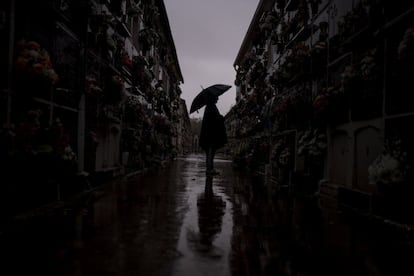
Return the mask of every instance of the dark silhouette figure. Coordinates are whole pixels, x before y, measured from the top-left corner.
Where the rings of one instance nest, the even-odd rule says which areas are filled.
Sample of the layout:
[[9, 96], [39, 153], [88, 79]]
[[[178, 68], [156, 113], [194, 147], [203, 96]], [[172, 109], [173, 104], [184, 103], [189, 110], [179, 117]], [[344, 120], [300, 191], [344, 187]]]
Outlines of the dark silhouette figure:
[[212, 248], [212, 244], [217, 234], [221, 232], [222, 222], [222, 218], [225, 212], [226, 203], [220, 196], [214, 195], [213, 190], [213, 177], [206, 177], [205, 191], [198, 196], [197, 202], [198, 214], [199, 235], [199, 240], [200, 244], [208, 250]]
[[214, 157], [217, 150], [222, 147], [227, 143], [227, 136], [225, 127], [224, 122], [224, 118], [219, 112], [215, 104], [217, 103], [218, 97], [216, 96], [212, 96], [207, 99], [207, 102], [204, 113], [202, 123], [200, 134], [199, 144], [202, 149], [206, 152], [206, 174], [209, 175], [218, 174], [214, 169]]

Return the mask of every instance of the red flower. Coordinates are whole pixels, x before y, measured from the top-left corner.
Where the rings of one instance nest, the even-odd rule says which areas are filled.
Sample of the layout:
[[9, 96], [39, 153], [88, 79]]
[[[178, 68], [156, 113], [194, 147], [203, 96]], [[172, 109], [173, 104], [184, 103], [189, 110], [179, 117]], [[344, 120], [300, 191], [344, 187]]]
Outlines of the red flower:
[[315, 114], [316, 115], [320, 115], [325, 112], [326, 108], [327, 109], [329, 102], [329, 98], [327, 95], [321, 94], [323, 95], [318, 95], [313, 102], [313, 106]]
[[122, 57], [122, 62], [130, 68], [134, 67], [133, 66], [132, 61], [128, 54], [124, 54]]
[[22, 57], [21, 57], [17, 58], [17, 59], [15, 63], [15, 68], [20, 71], [22, 70], [26, 70], [28, 65], [28, 60]]
[[27, 44], [27, 48], [31, 50], [40, 50], [40, 46], [37, 42], [33, 41], [29, 41]]

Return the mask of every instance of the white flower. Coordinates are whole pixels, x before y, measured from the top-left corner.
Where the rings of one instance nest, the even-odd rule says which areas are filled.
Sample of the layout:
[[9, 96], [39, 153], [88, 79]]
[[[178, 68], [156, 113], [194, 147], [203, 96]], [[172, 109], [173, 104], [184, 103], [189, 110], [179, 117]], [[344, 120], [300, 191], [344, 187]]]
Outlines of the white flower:
[[404, 179], [404, 175], [401, 169], [401, 165], [399, 161], [395, 158], [389, 154], [383, 154], [375, 159], [368, 169], [369, 177], [369, 184], [376, 184], [379, 182], [386, 184], [388, 184], [400, 182]]
[[73, 151], [71, 147], [69, 145], [65, 147], [64, 152], [61, 156], [62, 159], [64, 160], [68, 160], [73, 161], [71, 160], [76, 160], [76, 155]]
[[303, 132], [298, 141], [298, 153], [299, 155], [308, 154], [314, 156], [321, 156], [324, 152], [327, 146], [326, 142], [326, 138], [325, 134], [322, 133], [317, 129], [312, 130], [308, 130], [304, 132]]

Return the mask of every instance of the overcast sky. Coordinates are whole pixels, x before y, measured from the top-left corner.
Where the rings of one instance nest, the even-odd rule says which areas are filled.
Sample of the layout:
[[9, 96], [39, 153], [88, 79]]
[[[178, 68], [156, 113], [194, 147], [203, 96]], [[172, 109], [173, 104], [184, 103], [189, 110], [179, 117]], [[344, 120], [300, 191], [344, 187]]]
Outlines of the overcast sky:
[[[220, 97], [217, 106], [221, 114], [225, 115], [235, 103], [236, 92], [234, 82], [236, 74], [233, 65], [235, 59], [258, 4], [259, 0], [164, 0], [180, 65], [185, 83], [180, 86], [183, 92], [181, 97], [186, 101], [188, 112], [193, 99], [201, 90], [201, 86], [205, 88], [213, 84], [220, 83], [232, 85], [231, 89]], [[197, 112], [190, 115], [191, 118], [202, 117], [204, 112], [204, 107]]]

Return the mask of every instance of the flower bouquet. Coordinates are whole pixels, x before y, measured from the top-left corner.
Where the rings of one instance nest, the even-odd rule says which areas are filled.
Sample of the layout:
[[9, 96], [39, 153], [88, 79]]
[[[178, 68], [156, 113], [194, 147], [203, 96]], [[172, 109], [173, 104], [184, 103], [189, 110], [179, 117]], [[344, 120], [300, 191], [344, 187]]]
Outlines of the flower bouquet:
[[411, 26], [405, 31], [402, 39], [399, 44], [398, 49], [398, 57], [400, 61], [403, 61], [408, 59], [411, 60], [414, 56], [414, 26]]
[[276, 162], [277, 166], [281, 168], [287, 168], [292, 164], [293, 160], [293, 156], [292, 149], [291, 145], [289, 145], [288, 141], [285, 137], [279, 139], [274, 143], [270, 157], [272, 161]]
[[323, 133], [318, 129], [310, 129], [303, 132], [299, 135], [298, 146], [298, 155], [307, 155], [315, 157], [319, 157], [323, 155], [325, 153], [327, 146], [327, 142], [326, 135]]
[[40, 46], [37, 42], [33, 41], [28, 41], [22, 40], [17, 43], [17, 57], [15, 61], [15, 68], [16, 72], [24, 75], [30, 77], [34, 78], [39, 77], [45, 80], [51, 84], [56, 84], [59, 78], [57, 74], [54, 70], [48, 52]]
[[88, 97], [96, 97], [101, 94], [102, 90], [99, 86], [96, 79], [93, 75], [87, 75], [85, 79], [85, 92]]
[[369, 183], [373, 185], [377, 185], [381, 189], [389, 189], [395, 188], [402, 185], [406, 181], [409, 170], [409, 166], [407, 160], [407, 153], [402, 150], [401, 144], [401, 140], [396, 140], [388, 143], [386, 145], [383, 153], [379, 156], [369, 165], [368, 170]]

